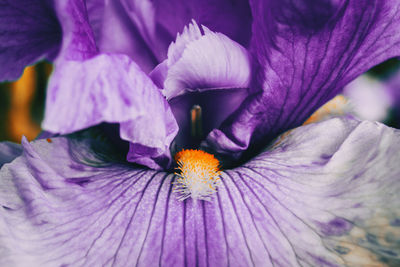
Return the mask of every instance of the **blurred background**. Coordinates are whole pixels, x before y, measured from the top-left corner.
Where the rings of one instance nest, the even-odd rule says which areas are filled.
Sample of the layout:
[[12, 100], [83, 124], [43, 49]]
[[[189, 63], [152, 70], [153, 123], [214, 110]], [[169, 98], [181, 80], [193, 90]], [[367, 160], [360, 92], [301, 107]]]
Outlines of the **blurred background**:
[[33, 140], [41, 131], [40, 125], [44, 115], [45, 97], [46, 88], [48, 79], [52, 71], [52, 65], [47, 62], [40, 62], [33, 66], [26, 67], [20, 79], [14, 82], [10, 82], [0, 83], [0, 141], [8, 140], [20, 143], [22, 135], [25, 135], [29, 140]]
[[[375, 67], [365, 74], [361, 76], [344, 88], [343, 95], [335, 98], [310, 117], [309, 122], [316, 121], [316, 117], [350, 113], [363, 119], [376, 121], [380, 121], [392, 127], [400, 128], [400, 59], [391, 59]], [[40, 125], [44, 114], [45, 98], [47, 82], [53, 68], [51, 64], [47, 62], [40, 62], [33, 66], [26, 67], [23, 74], [18, 81], [12, 82], [0, 83], [0, 141], [10, 140], [19, 143], [23, 134], [30, 140], [34, 140], [41, 131]]]

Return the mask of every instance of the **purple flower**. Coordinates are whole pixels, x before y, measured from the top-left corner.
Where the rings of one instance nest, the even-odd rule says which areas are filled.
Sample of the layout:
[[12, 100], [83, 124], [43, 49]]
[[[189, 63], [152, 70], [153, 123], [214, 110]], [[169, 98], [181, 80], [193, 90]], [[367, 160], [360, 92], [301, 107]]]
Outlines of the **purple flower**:
[[[122, 266], [126, 265], [207, 266], [363, 266], [398, 265], [400, 261], [400, 199], [399, 166], [400, 132], [379, 123], [363, 121], [347, 116], [299, 127], [315, 110], [338, 93], [345, 85], [371, 67], [389, 58], [400, 55], [400, 4], [397, 0], [375, 1], [282, 0], [278, 1], [113, 1], [75, 0], [30, 2], [30, 0], [0, 1], [0, 77], [3, 81], [17, 78], [24, 66], [44, 58], [54, 60], [55, 68], [48, 86], [44, 129], [60, 136], [29, 142], [24, 138], [21, 146], [1, 143], [0, 161], [3, 166], [0, 172], [0, 266]], [[213, 192], [207, 190], [208, 202], [189, 194], [189, 198], [174, 191], [189, 164], [208, 167], [215, 159], [211, 154], [205, 164], [200, 155], [188, 155], [191, 162], [178, 165], [182, 172], [177, 176], [169, 169], [175, 166], [171, 158], [179, 149], [198, 147], [213, 153], [221, 162], [223, 170], [215, 169], [209, 185]], [[199, 172], [190, 168], [188, 176], [196, 178]], [[110, 124], [118, 127], [116, 137]], [[85, 130], [102, 123], [108, 124]]]

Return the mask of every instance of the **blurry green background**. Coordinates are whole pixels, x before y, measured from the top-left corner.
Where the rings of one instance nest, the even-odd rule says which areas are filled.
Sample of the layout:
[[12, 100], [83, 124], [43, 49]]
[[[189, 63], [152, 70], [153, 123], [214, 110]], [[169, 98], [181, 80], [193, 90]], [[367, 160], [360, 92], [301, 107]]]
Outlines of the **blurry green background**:
[[[35, 65], [27, 67], [19, 80], [14, 82], [0, 83], [0, 141], [8, 140], [20, 143], [22, 135], [25, 135], [29, 140], [33, 140], [41, 131], [40, 124], [43, 118], [45, 102], [46, 85], [49, 77], [52, 71], [52, 65], [47, 62], [40, 62]], [[400, 59], [391, 59], [372, 69], [366, 74], [373, 79], [381, 81], [383, 84], [395, 75], [400, 75]], [[390, 126], [400, 128], [400, 116], [399, 101], [388, 110], [386, 118], [381, 121]], [[400, 90], [400, 83], [399, 86], [396, 90]]]

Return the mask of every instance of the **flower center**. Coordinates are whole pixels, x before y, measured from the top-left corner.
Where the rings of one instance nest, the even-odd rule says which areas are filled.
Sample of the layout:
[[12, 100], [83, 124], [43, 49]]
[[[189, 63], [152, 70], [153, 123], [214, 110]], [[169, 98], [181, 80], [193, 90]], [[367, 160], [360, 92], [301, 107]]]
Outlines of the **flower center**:
[[211, 154], [200, 150], [186, 149], [179, 151], [175, 156], [175, 160], [178, 165], [176, 174], [177, 178], [174, 184], [174, 192], [181, 194], [177, 199], [182, 201], [191, 196], [194, 200], [210, 200], [211, 195], [215, 193], [217, 188], [220, 174], [219, 161]]

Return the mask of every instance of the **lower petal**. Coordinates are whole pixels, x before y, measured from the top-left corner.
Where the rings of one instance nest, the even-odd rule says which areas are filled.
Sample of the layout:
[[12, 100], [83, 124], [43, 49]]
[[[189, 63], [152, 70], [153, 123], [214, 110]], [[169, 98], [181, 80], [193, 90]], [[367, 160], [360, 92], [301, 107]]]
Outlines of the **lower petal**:
[[382, 264], [394, 265], [398, 262], [400, 233], [399, 222], [399, 155], [400, 133], [380, 124], [344, 119], [334, 119], [295, 129], [258, 156], [241, 167], [223, 172], [217, 194], [211, 202], [189, 200], [181, 202], [173, 192], [174, 175], [102, 160], [88, 147], [89, 142], [105, 146], [107, 142], [95, 139], [53, 138], [51, 143], [42, 140], [29, 143], [23, 139], [24, 154], [10, 164], [5, 165], [0, 173], [0, 230], [0, 265], [83, 265], [87, 266], [135, 264], [145, 266], [155, 265], [180, 266], [188, 265], [211, 266], [237, 265], [273, 266], [328, 266]]

